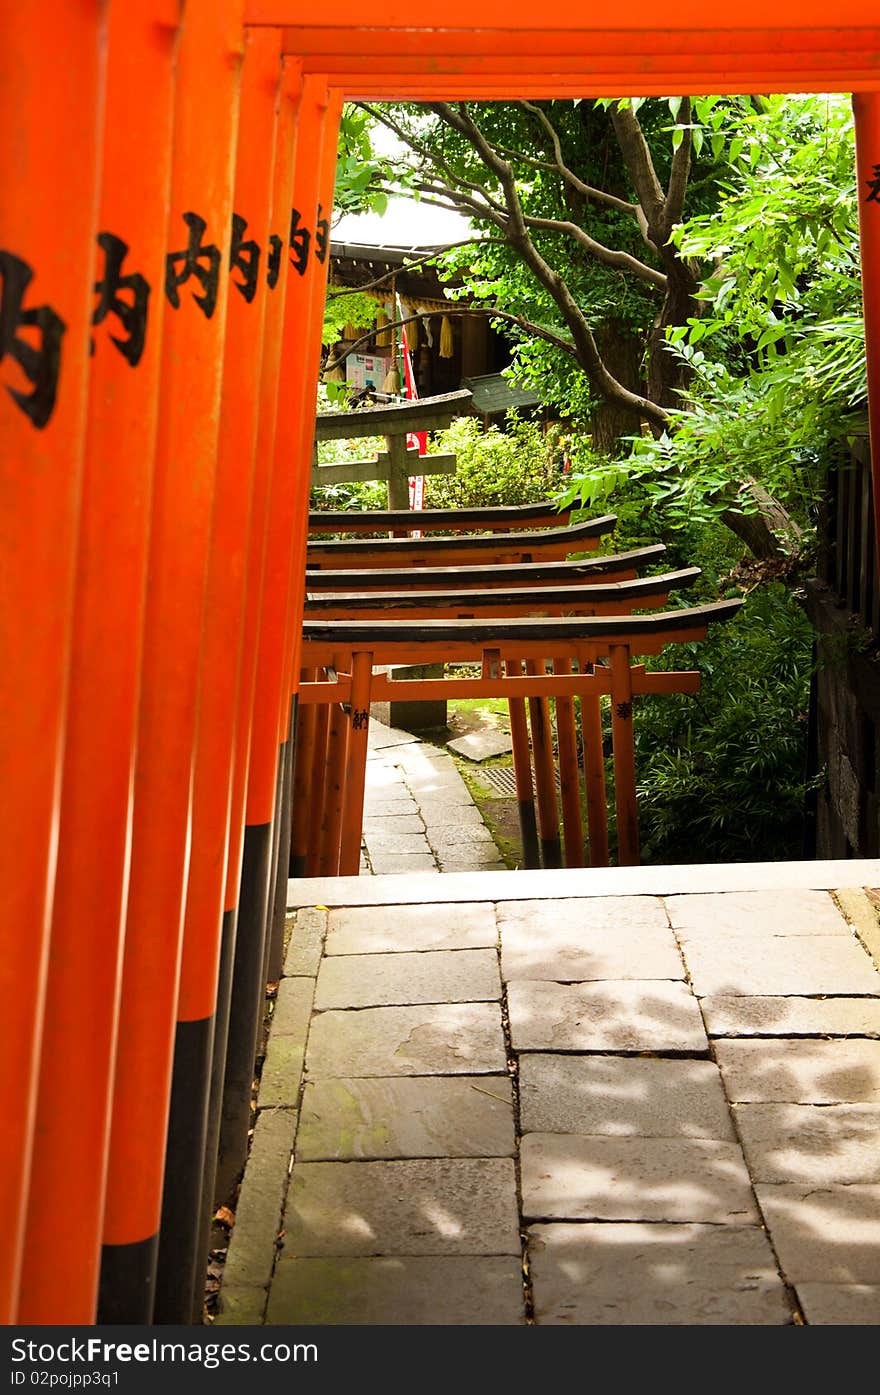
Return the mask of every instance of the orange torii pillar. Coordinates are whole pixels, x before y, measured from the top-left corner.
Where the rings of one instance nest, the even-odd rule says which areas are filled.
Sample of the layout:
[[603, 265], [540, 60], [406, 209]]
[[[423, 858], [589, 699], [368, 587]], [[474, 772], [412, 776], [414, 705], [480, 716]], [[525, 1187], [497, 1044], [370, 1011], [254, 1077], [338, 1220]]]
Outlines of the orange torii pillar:
[[0, 328], [0, 543], [3, 577], [0, 587], [0, 712], [0, 758], [4, 835], [0, 842], [0, 884], [3, 896], [0, 1007], [5, 1042], [0, 1057], [0, 1185], [5, 1204], [6, 1228], [0, 1259], [0, 1322], [15, 1322], [25, 1223], [59, 825], [64, 726], [67, 702], [94, 277], [98, 155], [103, 97], [105, 4], [100, 0], [65, 0], [53, 6], [50, 34], [42, 7], [0, 0]]
[[[279, 388], [279, 368], [289, 266], [287, 253], [297, 124], [302, 87], [301, 66], [297, 58], [283, 57], [272, 197], [272, 229], [269, 246], [279, 249], [279, 277], [272, 290], [265, 316], [252, 513], [252, 543], [248, 558], [245, 598], [242, 667], [236, 728], [223, 923], [203, 1177], [198, 1254], [207, 1265], [212, 1207], [215, 1195], [222, 1098], [225, 1073], [245, 823], [245, 808], [257, 666], [258, 631], [261, 617], [268, 520], [273, 510], [274, 492], [283, 482], [283, 475], [274, 470], [274, 440]], [[202, 1321], [203, 1294], [194, 1294], [193, 1312], [195, 1321]]]
[[192, 845], [188, 877], [154, 1319], [163, 1324], [189, 1322], [197, 1285], [197, 1255], [228, 846], [232, 769], [241, 669], [245, 582], [252, 539], [252, 496], [265, 312], [271, 281], [276, 292], [282, 244], [274, 260], [269, 240], [275, 133], [281, 74], [280, 31], [264, 29], [246, 31], [239, 122], [228, 306], [216, 478], [201, 658], [201, 681], [193, 790]]
[[302, 376], [305, 371], [303, 333], [309, 298], [309, 281], [324, 267], [317, 255], [325, 230], [316, 227], [322, 142], [326, 139], [336, 148], [336, 125], [330, 116], [327, 83], [315, 77], [304, 81], [299, 116], [290, 231], [289, 265], [274, 447], [274, 471], [277, 478], [270, 509], [260, 622], [241, 881], [217, 1177], [217, 1197], [227, 1195], [245, 1160], [255, 1054], [265, 989], [264, 966], [272, 884], [272, 853], [277, 784], [284, 754], [278, 732], [289, 721], [289, 693], [283, 690], [292, 618], [289, 613], [292, 556], [298, 528], [306, 528], [306, 518], [298, 513], [299, 495], [295, 467], [302, 426], [301, 407]]
[[[97, 238], [98, 257], [86, 446], [56, 887], [48, 983], [51, 1010], [46, 1017], [19, 1317], [25, 1323], [93, 1321], [100, 1259], [106, 1145], [122, 960], [122, 934], [130, 852], [131, 810], [152, 475], [155, 451], [169, 191], [173, 72], [178, 15], [176, 0], [134, 0], [110, 9], [105, 125]], [[76, 1260], [60, 1285], [52, 1256], [57, 1240], [59, 1195], [65, 1198], [65, 1235]], [[143, 162], [139, 178], [131, 179], [131, 150], [135, 147]], [[77, 1088], [60, 1062], [76, 1060]]]
[[170, 210], [164, 292], [167, 300], [162, 351], [162, 381], [151, 529], [134, 807], [132, 858], [108, 1175], [99, 1310], [102, 1322], [147, 1323], [152, 1317], [176, 1006], [191, 825], [191, 805], [206, 578], [209, 566], [219, 426], [240, 73], [243, 40], [241, 0], [187, 0], [178, 54]]
[[305, 597], [305, 562], [308, 537], [307, 527], [315, 430], [315, 400], [320, 368], [323, 315], [329, 269], [329, 222], [333, 204], [337, 158], [337, 135], [342, 106], [342, 93], [337, 89], [330, 89], [327, 122], [321, 153], [316, 227], [323, 234], [315, 253], [319, 263], [309, 285], [309, 302], [305, 312], [304, 365], [301, 381], [300, 436], [294, 462], [298, 493], [290, 582], [284, 691], [290, 694], [287, 713], [282, 705], [280, 739], [286, 746], [278, 847], [274, 867], [274, 892], [270, 906], [271, 924], [265, 968], [270, 982], [281, 974], [288, 883], [293, 805], [294, 735], [296, 728], [296, 695], [299, 684], [303, 610]]
[[870, 438], [872, 469], [872, 485], [876, 564], [875, 587], [880, 576], [880, 92], [862, 92], [853, 96], [856, 144], [857, 192], [860, 235]]

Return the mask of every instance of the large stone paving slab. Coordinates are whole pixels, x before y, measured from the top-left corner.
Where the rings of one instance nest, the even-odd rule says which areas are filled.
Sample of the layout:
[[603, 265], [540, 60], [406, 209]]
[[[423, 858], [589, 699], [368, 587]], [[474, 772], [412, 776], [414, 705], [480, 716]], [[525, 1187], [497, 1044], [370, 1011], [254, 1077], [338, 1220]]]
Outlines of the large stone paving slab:
[[869, 1040], [850, 1040], [814, 1041], [803, 1039], [774, 1040], [720, 1040], [716, 1042], [716, 1058], [722, 1073], [728, 1098], [735, 1103], [762, 1102], [817, 1104], [854, 1103], [880, 1104], [880, 1042]]
[[459, 823], [452, 817], [449, 822], [443, 821], [427, 824], [427, 837], [435, 849], [453, 846], [478, 846], [493, 843], [490, 831], [482, 822], [478, 825], [470, 823]]
[[420, 797], [419, 809], [426, 826], [433, 827], [448, 825], [453, 822], [459, 827], [485, 827], [479, 810], [473, 803], [469, 806], [456, 802], [450, 802], [439, 795], [435, 797]]
[[386, 750], [390, 748], [418, 743], [418, 737], [412, 733], [399, 728], [390, 727], [372, 718], [368, 733], [368, 743], [371, 750]]
[[337, 956], [324, 958], [318, 977], [315, 998], [315, 1010], [335, 1008], [500, 1000], [501, 988], [497, 954], [494, 949]]
[[736, 1121], [750, 1173], [755, 1181], [778, 1183], [813, 1182], [824, 1185], [880, 1183], [880, 1105], [826, 1105], [760, 1104], [736, 1105]]
[[383, 797], [397, 798], [404, 797], [407, 793], [401, 772], [387, 760], [379, 756], [375, 756], [368, 760], [368, 784], [370, 788], [370, 797]]
[[363, 834], [367, 842], [381, 846], [383, 841], [389, 838], [393, 839], [400, 835], [417, 835], [424, 839], [425, 830], [421, 817], [416, 813], [402, 812], [397, 814], [365, 815], [363, 822]]
[[696, 1224], [548, 1224], [529, 1227], [529, 1251], [536, 1320], [543, 1325], [788, 1325], [792, 1314], [765, 1234], [759, 1229]]
[[513, 1049], [524, 1051], [656, 1051], [707, 1052], [708, 1044], [696, 1000], [684, 983], [657, 981], [620, 981], [568, 985], [527, 981], [511, 983], [507, 994]]
[[684, 965], [672, 932], [667, 925], [647, 927], [621, 924], [611, 933], [606, 926], [573, 925], [565, 923], [535, 929], [527, 920], [501, 921], [502, 973], [505, 981], [536, 980], [567, 982], [598, 980], [653, 979], [684, 980]]
[[450, 844], [440, 846], [435, 852], [442, 871], [447, 872], [482, 870], [504, 870], [505, 865], [494, 841], [473, 846]]
[[325, 953], [346, 955], [419, 950], [461, 949], [495, 946], [498, 936], [493, 906], [486, 903], [449, 903], [345, 908], [331, 911]]
[[720, 996], [703, 998], [701, 1005], [710, 1036], [859, 1036], [880, 1037], [880, 999], [851, 997], [823, 998], [767, 996]]
[[282, 1258], [277, 1266], [266, 1319], [267, 1325], [490, 1325], [513, 1326], [525, 1323], [520, 1259], [512, 1256], [408, 1256], [404, 1257]]
[[474, 762], [478, 763], [494, 757], [512, 752], [512, 741], [509, 734], [496, 729], [483, 728], [446, 742], [449, 750]]
[[757, 1183], [756, 1192], [784, 1272], [796, 1286], [803, 1282], [880, 1284], [880, 1185], [818, 1187], [813, 1184], [772, 1185]]
[[610, 897], [584, 897], [541, 900], [503, 901], [497, 904], [498, 923], [502, 931], [519, 926], [539, 939], [548, 932], [570, 930], [577, 932], [605, 932], [611, 938], [635, 930], [668, 930], [668, 920], [662, 902], [658, 897], [640, 896], [614, 896]]
[[851, 931], [827, 891], [808, 890], [788, 891], [781, 890], [668, 896], [665, 900], [672, 924], [685, 939], [703, 935], [727, 941], [732, 937], [769, 936], [851, 935]]
[[420, 810], [413, 796], [405, 790], [400, 793], [383, 797], [381, 793], [373, 796], [365, 792], [364, 809], [364, 821], [389, 817], [412, 816], [417, 815]]
[[515, 1146], [511, 1082], [507, 1077], [416, 1078], [327, 1080], [307, 1084], [303, 1096], [297, 1140], [298, 1161], [385, 1158], [514, 1156]]
[[285, 1215], [285, 1250], [297, 1255], [328, 1256], [361, 1255], [520, 1255], [520, 1242], [514, 1166], [512, 1159], [436, 1159], [403, 1161], [297, 1163], [293, 1171]]
[[364, 828], [364, 839], [370, 850], [383, 850], [403, 855], [424, 852], [427, 847], [425, 831], [420, 818], [406, 816], [399, 818], [390, 818], [378, 820]]
[[632, 1057], [525, 1054], [521, 1059], [519, 1077], [521, 1132], [596, 1134], [612, 1136], [683, 1137], [736, 1141], [718, 1069], [713, 1062], [702, 1060], [668, 1060]]
[[682, 942], [684, 957], [696, 994], [701, 997], [741, 995], [880, 994], [880, 977], [868, 956], [853, 936], [832, 935], [818, 936], [741, 937], [738, 952], [732, 952], [731, 943], [722, 937], [699, 936]]
[[529, 1218], [758, 1224], [759, 1218], [741, 1151], [736, 1144], [701, 1139], [621, 1138], [535, 1133], [522, 1138], [521, 1151], [523, 1214]]
[[798, 1297], [807, 1322], [812, 1325], [880, 1325], [880, 1285], [803, 1283], [797, 1286]]
[[315, 1015], [310, 1032], [307, 1068], [310, 1078], [434, 1075], [505, 1073], [506, 1057], [499, 1005], [492, 1003], [453, 1004], [371, 1008], [353, 1011], [331, 1011]]
[[439, 869], [425, 842], [426, 852], [397, 852], [383, 848], [374, 850], [369, 849], [372, 869], [375, 875], [418, 873], [436, 873]]

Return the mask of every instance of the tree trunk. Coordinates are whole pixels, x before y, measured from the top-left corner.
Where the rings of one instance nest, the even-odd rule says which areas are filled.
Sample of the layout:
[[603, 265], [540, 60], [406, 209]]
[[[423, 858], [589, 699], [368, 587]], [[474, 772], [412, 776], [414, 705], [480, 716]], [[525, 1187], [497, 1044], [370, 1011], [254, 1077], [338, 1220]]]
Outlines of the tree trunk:
[[685, 325], [690, 318], [699, 316], [703, 307], [694, 297], [699, 288], [698, 283], [687, 264], [676, 255], [666, 255], [673, 249], [664, 249], [664, 267], [668, 280], [667, 289], [661, 309], [655, 321], [648, 343], [648, 377], [647, 396], [664, 409], [682, 407], [682, 400], [678, 390], [687, 387], [691, 375], [681, 358], [671, 350], [666, 340], [666, 327]]
[[[637, 393], [643, 390], [640, 381], [640, 368], [642, 356], [642, 343], [614, 322], [608, 322], [597, 336], [598, 348], [603, 360], [615, 378], [632, 392]], [[638, 424], [631, 413], [614, 402], [603, 398], [590, 417], [590, 430], [593, 447], [597, 451], [614, 455], [620, 439], [638, 432]]]
[[752, 477], [741, 484], [737, 490], [737, 497], [758, 505], [756, 512], [742, 513], [729, 509], [722, 511], [721, 519], [760, 561], [770, 561], [796, 557], [799, 553], [802, 539], [802, 530], [780, 503], [776, 500]]

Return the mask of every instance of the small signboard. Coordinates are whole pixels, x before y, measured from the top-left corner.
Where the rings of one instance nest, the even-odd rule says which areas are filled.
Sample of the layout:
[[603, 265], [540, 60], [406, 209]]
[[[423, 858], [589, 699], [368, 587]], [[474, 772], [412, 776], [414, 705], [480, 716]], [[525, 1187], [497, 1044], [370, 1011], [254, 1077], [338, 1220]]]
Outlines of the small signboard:
[[366, 354], [350, 354], [346, 360], [346, 382], [355, 393], [371, 388], [380, 393], [389, 370], [390, 360], [388, 355]]

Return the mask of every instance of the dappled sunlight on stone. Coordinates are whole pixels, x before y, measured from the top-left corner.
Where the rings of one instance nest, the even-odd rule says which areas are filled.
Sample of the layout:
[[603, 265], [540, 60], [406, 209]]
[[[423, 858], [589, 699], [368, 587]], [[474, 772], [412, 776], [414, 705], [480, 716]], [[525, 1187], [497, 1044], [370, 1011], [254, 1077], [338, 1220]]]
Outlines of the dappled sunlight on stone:
[[438, 1234], [447, 1237], [459, 1237], [462, 1233], [461, 1223], [449, 1214], [438, 1207], [426, 1202], [423, 1207], [426, 1218], [434, 1225]]
[[735, 1141], [718, 1069], [713, 1062], [701, 1060], [669, 1060], [625, 1057], [527, 1054], [520, 1061], [520, 1111], [522, 1132], [565, 1132], [611, 1136], [688, 1137]]
[[766, 1236], [758, 1227], [651, 1224], [586, 1224], [536, 1224], [528, 1230], [530, 1263], [535, 1289], [535, 1317], [540, 1325], [665, 1325], [720, 1324], [783, 1325], [791, 1323], [791, 1314]]
[[587, 1219], [691, 1222], [696, 1221], [731, 1224], [759, 1222], [741, 1152], [735, 1144], [703, 1140], [673, 1139], [618, 1139], [559, 1134], [527, 1134], [521, 1147], [524, 1214], [530, 1218]]
[[376, 1233], [363, 1216], [351, 1215], [347, 1217], [339, 1217], [339, 1224], [341, 1229], [360, 1239], [372, 1240], [376, 1238]]

